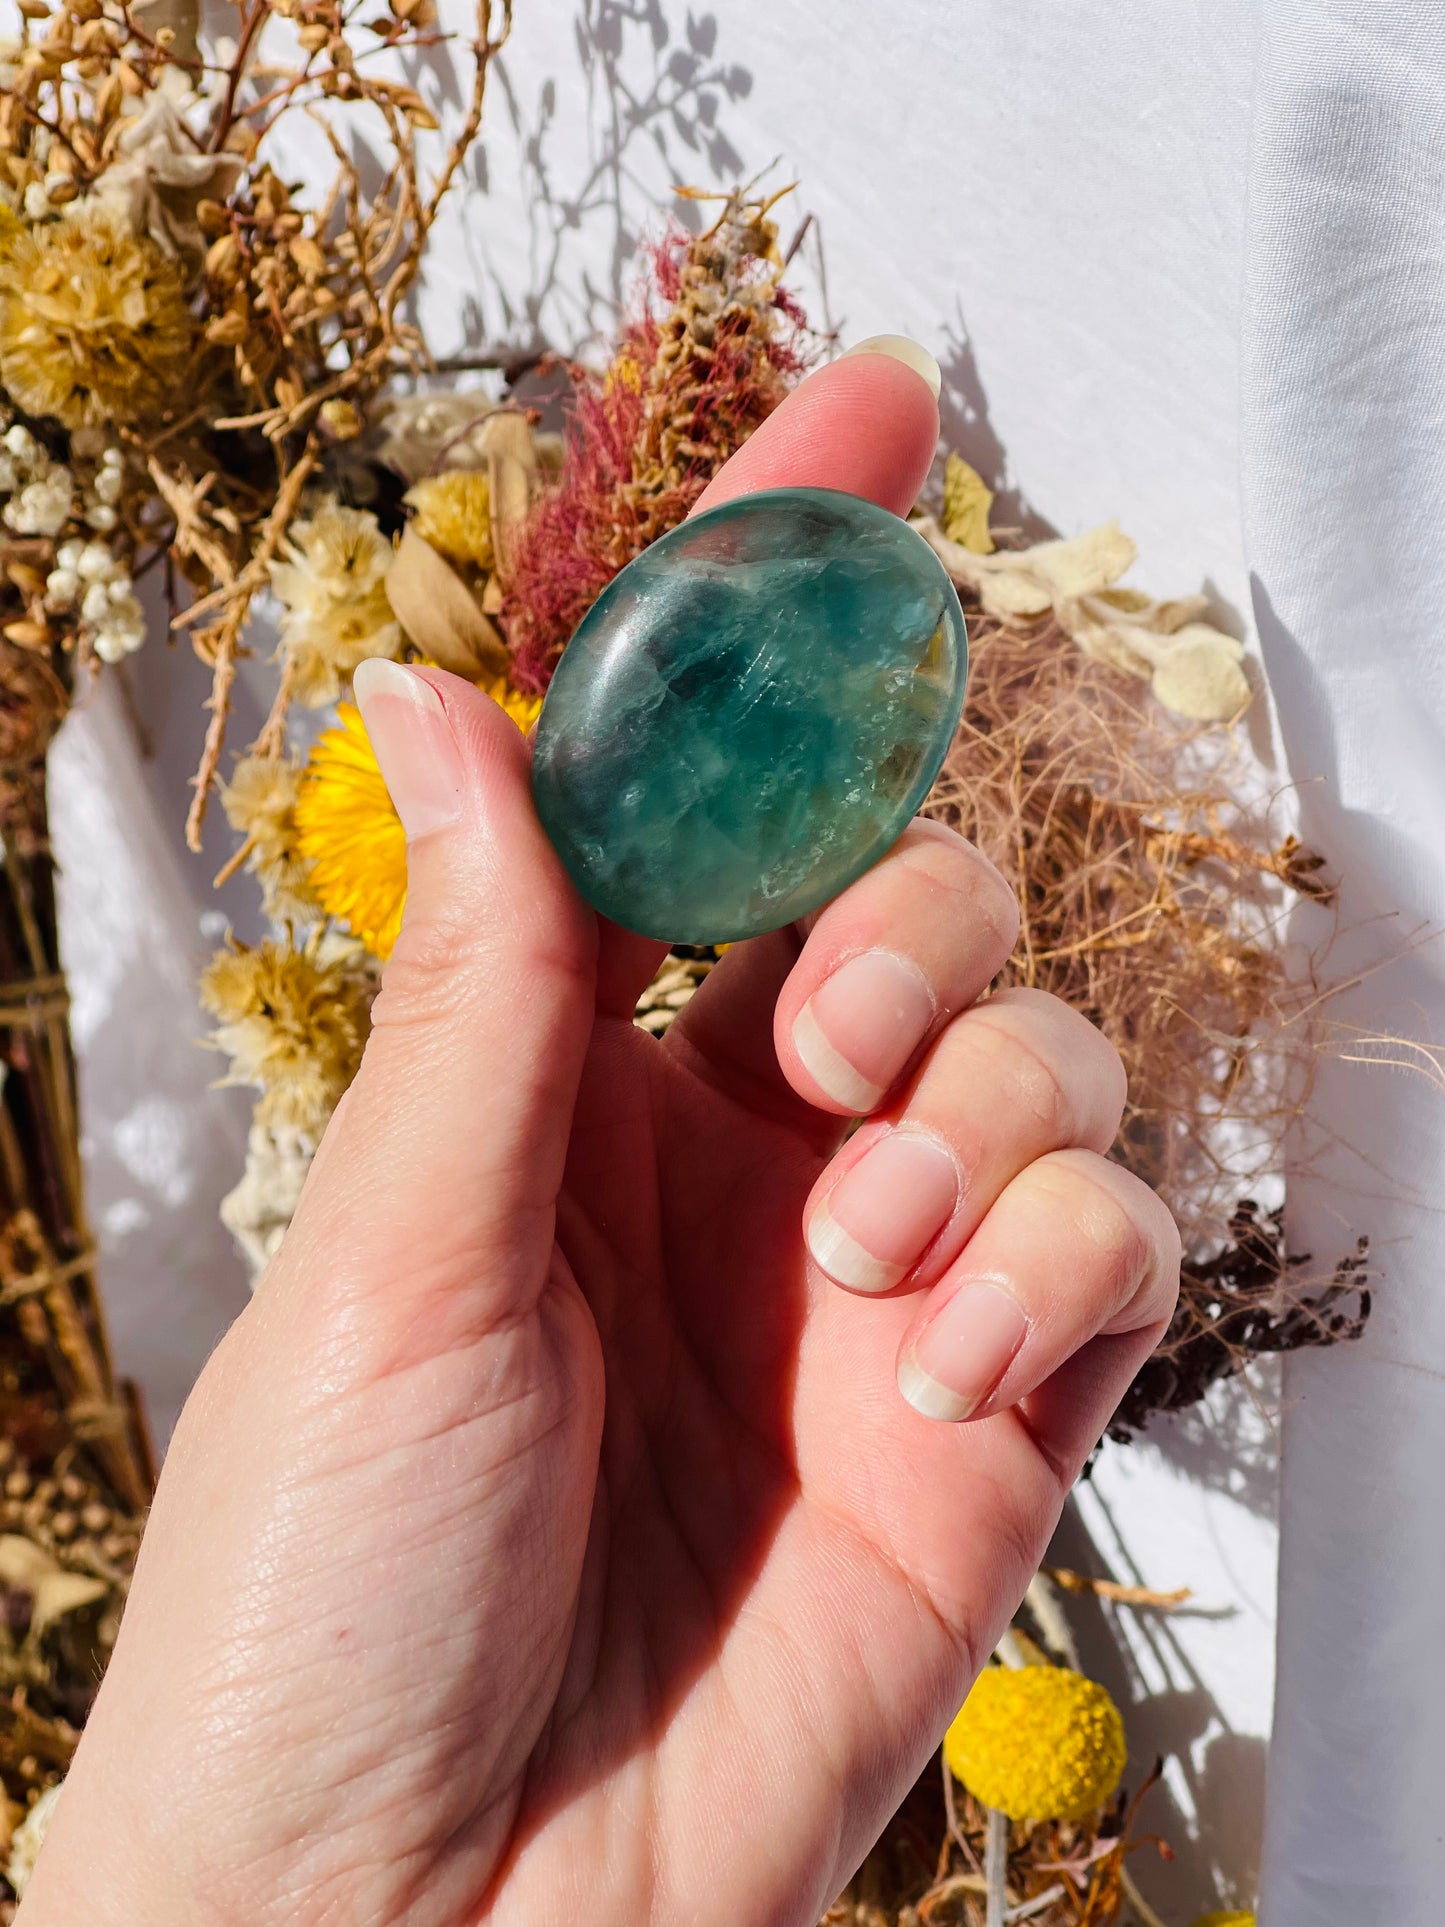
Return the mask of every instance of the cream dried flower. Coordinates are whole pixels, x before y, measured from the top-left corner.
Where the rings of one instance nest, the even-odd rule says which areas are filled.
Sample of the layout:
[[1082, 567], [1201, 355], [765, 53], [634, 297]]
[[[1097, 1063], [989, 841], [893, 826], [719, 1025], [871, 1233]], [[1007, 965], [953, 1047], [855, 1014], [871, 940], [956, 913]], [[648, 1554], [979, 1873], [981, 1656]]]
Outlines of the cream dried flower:
[[12, 1836], [8, 1861], [5, 1867], [5, 1877], [17, 1895], [23, 1898], [26, 1887], [33, 1875], [38, 1856], [63, 1787], [63, 1781], [45, 1790], [29, 1810]]
[[1197, 619], [1207, 610], [1207, 600], [1199, 596], [1162, 601], [1117, 584], [1137, 556], [1135, 545], [1114, 521], [1074, 538], [1045, 542], [1024, 550], [979, 554], [948, 538], [932, 516], [922, 515], [913, 524], [942, 560], [953, 579], [977, 595], [985, 613], [1004, 623], [1034, 622], [1052, 614], [1070, 637], [1087, 654], [1149, 681], [1156, 697], [1179, 716], [1202, 722], [1228, 722], [1251, 701], [1251, 688], [1242, 666], [1244, 651], [1238, 640]]
[[74, 504], [74, 478], [68, 465], [53, 462], [43, 446], [23, 423], [10, 423], [0, 438], [0, 493], [9, 496], [0, 518], [15, 534], [54, 537], [70, 518]]
[[489, 571], [495, 560], [491, 520], [491, 496], [487, 474], [465, 470], [452, 470], [417, 481], [402, 499], [414, 512], [414, 525], [419, 535], [449, 560]]
[[146, 236], [135, 234], [113, 209], [77, 203], [63, 218], [30, 228], [6, 226], [0, 238], [0, 382], [19, 406], [34, 417], [52, 417], [71, 428], [100, 423], [135, 423], [159, 413], [182, 388], [197, 330], [186, 300], [184, 271]]
[[478, 394], [444, 391], [382, 399], [376, 411], [375, 458], [410, 484], [422, 479], [443, 459], [454, 468], [482, 468], [486, 462], [485, 427], [497, 406]]
[[98, 182], [89, 202], [113, 207], [133, 231], [150, 237], [167, 256], [197, 264], [206, 251], [207, 239], [199, 224], [198, 209], [201, 200], [225, 201], [235, 187], [244, 163], [238, 154], [200, 152], [173, 102], [164, 94], [156, 91], [139, 114], [121, 124], [114, 143], [114, 157]]
[[290, 758], [252, 755], [239, 760], [219, 795], [229, 823], [245, 838], [246, 866], [260, 881], [267, 914], [281, 921], [311, 921], [320, 909], [308, 881], [309, 861], [300, 854], [295, 813], [304, 766]]
[[285, 544], [286, 559], [270, 563], [271, 584], [286, 610], [281, 629], [298, 701], [319, 708], [337, 700], [358, 663], [372, 656], [398, 657], [405, 638], [386, 597], [385, 580], [394, 552], [372, 513], [327, 501], [306, 521], [295, 523]]
[[372, 981], [349, 952], [328, 956], [315, 938], [301, 951], [268, 939], [254, 948], [235, 942], [215, 954], [199, 980], [202, 1005], [218, 1020], [209, 1042], [231, 1059], [223, 1084], [252, 1086], [262, 1093], [254, 1115], [258, 1126], [290, 1128], [318, 1134], [355, 1074], [368, 1031]]
[[235, 1240], [249, 1268], [253, 1283], [279, 1248], [296, 1209], [315, 1152], [315, 1137], [305, 1132], [253, 1123], [248, 1138], [247, 1153], [242, 1178], [220, 1204], [220, 1218]]

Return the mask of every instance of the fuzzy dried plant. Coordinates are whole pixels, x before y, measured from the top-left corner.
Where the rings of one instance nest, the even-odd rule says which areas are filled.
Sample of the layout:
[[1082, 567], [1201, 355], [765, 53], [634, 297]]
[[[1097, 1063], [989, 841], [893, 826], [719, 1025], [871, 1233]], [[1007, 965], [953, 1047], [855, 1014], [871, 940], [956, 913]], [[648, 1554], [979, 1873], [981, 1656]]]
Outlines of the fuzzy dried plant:
[[1307, 1106], [1322, 1040], [1311, 1018], [1327, 991], [1326, 959], [1292, 954], [1284, 933], [1291, 902], [1332, 898], [1323, 863], [1288, 834], [1274, 833], [1248, 749], [1228, 732], [1187, 727], [1128, 673], [1083, 651], [1051, 619], [1015, 627], [975, 613], [968, 694], [960, 730], [927, 809], [977, 843], [1014, 886], [1022, 911], [1020, 941], [999, 982], [1049, 990], [1095, 1021], [1120, 1051], [1128, 1074], [1128, 1104], [1115, 1155], [1161, 1191], [1182, 1225], [1187, 1253], [1181, 1306], [1159, 1357], [1149, 1362], [1120, 1422], [1134, 1430], [1151, 1411], [1187, 1405], [1253, 1355], [1355, 1336], [1369, 1301], [1347, 1317], [1339, 1302], [1363, 1283], [1354, 1258], [1312, 1300], [1303, 1268], [1285, 1256], [1277, 1224], [1265, 1243], [1252, 1209], [1239, 1202], [1281, 1179], [1286, 1131]]
[[725, 197], [716, 221], [699, 237], [674, 232], [654, 250], [640, 314], [622, 329], [606, 372], [573, 369], [572, 409], [561, 475], [542, 495], [525, 526], [508, 579], [502, 613], [518, 686], [541, 690], [581, 618], [612, 577], [651, 542], [684, 519], [713, 475], [781, 400], [808, 362], [803, 314], [781, 284], [783, 262], [770, 212], [777, 198], [759, 201], [739, 191]]

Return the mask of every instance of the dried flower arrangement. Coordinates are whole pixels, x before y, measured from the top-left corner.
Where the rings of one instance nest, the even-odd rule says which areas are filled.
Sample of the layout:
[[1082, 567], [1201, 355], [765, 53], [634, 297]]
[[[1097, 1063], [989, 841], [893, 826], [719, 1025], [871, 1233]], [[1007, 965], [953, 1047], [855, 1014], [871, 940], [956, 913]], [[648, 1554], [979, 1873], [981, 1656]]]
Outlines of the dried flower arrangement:
[[[226, 868], [254, 876], [272, 934], [219, 951], [199, 986], [228, 1080], [258, 1092], [245, 1169], [222, 1214], [256, 1271], [282, 1239], [320, 1133], [360, 1059], [379, 970], [394, 943], [405, 899], [405, 845], [348, 687], [366, 657], [424, 657], [484, 685], [525, 730], [576, 623], [618, 568], [686, 515], [711, 476], [782, 398], [819, 346], [786, 286], [771, 202], [747, 190], [652, 251], [644, 296], [601, 369], [572, 365], [567, 435], [548, 435], [509, 395], [438, 386], [407, 306], [439, 208], [478, 133], [489, 67], [511, 24], [507, 0], [480, 0], [467, 49], [471, 88], [448, 138], [406, 76], [409, 57], [444, 39], [433, 0], [395, 0], [367, 23], [340, 0], [238, 0], [231, 40], [204, 47], [191, 0], [21, 0], [25, 38], [0, 47], [0, 816], [4, 829], [0, 1279], [0, 1417], [4, 1431], [0, 1756], [17, 1891], [113, 1634], [152, 1476], [143, 1427], [109, 1360], [81, 1199], [74, 1094], [44, 816], [44, 754], [80, 674], [123, 661], [146, 637], [136, 578], [163, 570], [173, 626], [212, 668], [213, 691], [186, 834], [194, 849], [213, 793], [236, 839]], [[1228, 728], [1250, 699], [1240, 649], [1194, 597], [1164, 603], [1119, 585], [1134, 548], [1112, 523], [1073, 541], [1022, 545], [991, 525], [988, 490], [955, 455], [914, 520], [959, 584], [969, 614], [974, 666], [964, 724], [929, 808], [976, 839], [1017, 885], [1024, 931], [1006, 979], [1055, 989], [1100, 1022], [1130, 1065], [1132, 1104], [1117, 1154], [1163, 1188], [1191, 1236], [1181, 1315], [1120, 1411], [1120, 1433], [1190, 1401], [1253, 1354], [1353, 1335], [1369, 1307], [1353, 1257], [1311, 1298], [1271, 1219], [1242, 1201], [1279, 1170], [1283, 1127], [1306, 1100], [1312, 1044], [1277, 931], [1286, 898], [1325, 895], [1319, 859], [1268, 834]], [[920, 1786], [829, 1921], [863, 1924], [1031, 1919], [1050, 1927], [1099, 1927], [1143, 1906], [1127, 1872], [1137, 1810], [1100, 1783], [1085, 1804], [1005, 1828], [948, 1778]], [[275, 699], [257, 740], [225, 767], [230, 693], [258, 598], [280, 612]], [[287, 185], [273, 160], [277, 125], [303, 112], [323, 131], [335, 173], [317, 194]], [[641, 1001], [638, 1023], [659, 1034], [711, 968], [711, 953], [677, 954]], [[347, 147], [350, 117], [364, 114], [386, 157], [366, 191]], [[292, 726], [292, 709], [335, 712], [316, 740]]]
[[[94, 669], [123, 663], [147, 636], [136, 580], [152, 567], [162, 571], [176, 627], [214, 669], [213, 708], [187, 833], [194, 844], [217, 776], [237, 655], [254, 596], [274, 581], [290, 615], [282, 690], [253, 777], [233, 776], [227, 806], [256, 816], [264, 853], [290, 838], [281, 738], [287, 700], [331, 701], [355, 661], [403, 641], [380, 586], [392, 549], [372, 518], [305, 498], [307, 487], [360, 433], [388, 381], [426, 363], [405, 307], [430, 229], [478, 131], [488, 68], [510, 25], [506, 0], [476, 8], [467, 40], [471, 85], [447, 139], [406, 75], [422, 51], [444, 40], [432, 0], [394, 0], [363, 23], [339, 0], [238, 0], [231, 36], [201, 45], [197, 0], [20, 0], [21, 37], [0, 41], [0, 819], [5, 861], [0, 917], [0, 1475], [0, 1845], [17, 1891], [112, 1642], [154, 1476], [139, 1406], [111, 1365], [82, 1195], [75, 1089], [46, 821], [45, 752], [77, 689]], [[318, 1080], [275, 1106], [290, 1128], [316, 1128], [355, 1066], [371, 991], [366, 966], [290, 944], [236, 953], [207, 980], [230, 1014], [226, 1037], [245, 1064], [282, 1080], [325, 1039]], [[322, 133], [336, 166], [316, 195], [291, 187], [272, 162], [277, 127], [302, 114]], [[301, 863], [269, 899], [280, 916], [314, 901]], [[380, 174], [365, 192], [348, 142], [360, 124]], [[289, 1031], [268, 1022], [278, 984]]]

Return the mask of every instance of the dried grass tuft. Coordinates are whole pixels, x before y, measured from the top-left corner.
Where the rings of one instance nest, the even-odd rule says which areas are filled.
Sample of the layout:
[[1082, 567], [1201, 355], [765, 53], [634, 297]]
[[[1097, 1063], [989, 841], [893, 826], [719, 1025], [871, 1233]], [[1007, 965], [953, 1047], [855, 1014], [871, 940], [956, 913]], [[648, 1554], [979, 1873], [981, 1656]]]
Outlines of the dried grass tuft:
[[1263, 1230], [1240, 1204], [1279, 1178], [1286, 1130], [1307, 1107], [1318, 1056], [1323, 957], [1300, 956], [1285, 940], [1283, 923], [1296, 899], [1333, 900], [1321, 859], [1275, 829], [1246, 745], [1227, 732], [1183, 726], [1133, 678], [1080, 652], [1054, 622], [1012, 628], [975, 617], [966, 714], [928, 809], [977, 843], [1013, 884], [1023, 913], [1020, 943], [998, 982], [1051, 991], [1094, 1021], [1123, 1055], [1130, 1091], [1115, 1155], [1161, 1191], [1181, 1223], [1188, 1257], [1179, 1315], [1131, 1400], [1126, 1424], [1191, 1402], [1253, 1354], [1353, 1336], [1361, 1324], [1329, 1309], [1361, 1280], [1349, 1260], [1313, 1316], [1300, 1267], [1285, 1257], [1276, 1224]]

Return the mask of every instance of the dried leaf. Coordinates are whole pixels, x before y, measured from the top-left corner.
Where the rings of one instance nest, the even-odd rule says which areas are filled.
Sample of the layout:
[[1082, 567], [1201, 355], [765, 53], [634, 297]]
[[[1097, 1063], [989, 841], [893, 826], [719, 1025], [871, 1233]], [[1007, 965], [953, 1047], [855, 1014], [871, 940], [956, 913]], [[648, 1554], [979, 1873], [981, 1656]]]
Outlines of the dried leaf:
[[104, 1580], [64, 1570], [48, 1551], [20, 1535], [4, 1535], [0, 1537], [0, 1581], [32, 1596], [29, 1638], [36, 1641], [58, 1619], [106, 1596], [110, 1589]]
[[1172, 638], [1172, 646], [1155, 669], [1151, 685], [1155, 697], [1173, 712], [1185, 718], [1205, 722], [1225, 722], [1247, 708], [1253, 694], [1241, 665], [1242, 651], [1237, 641], [1205, 625], [1189, 625]]
[[986, 613], [1001, 621], [1042, 617], [1063, 600], [1107, 590], [1136, 558], [1135, 545], [1113, 521], [1073, 538], [1042, 543], [1026, 550], [978, 554], [946, 535], [932, 516], [917, 517], [914, 525], [939, 555], [951, 575], [977, 593]]
[[139, 114], [122, 124], [114, 143], [115, 158], [99, 179], [92, 197], [117, 208], [135, 231], [150, 235], [167, 254], [196, 263], [205, 255], [207, 242], [197, 210], [203, 201], [223, 201], [233, 191], [242, 169], [242, 159], [231, 153], [200, 153], [169, 95], [156, 91]]
[[505, 583], [509, 575], [513, 554], [540, 478], [540, 470], [530, 425], [523, 416], [513, 411], [502, 411], [490, 416], [480, 435], [486, 453], [491, 505], [493, 546], [499, 573]]
[[975, 554], [987, 555], [995, 551], [989, 528], [989, 519], [994, 496], [977, 472], [956, 453], [949, 453], [945, 465], [943, 487], [943, 528], [948, 538]]
[[511, 660], [499, 633], [455, 571], [412, 527], [406, 528], [386, 578], [386, 591], [391, 607], [417, 649], [441, 667], [468, 678], [506, 674]]
[[1043, 543], [1021, 551], [978, 555], [941, 528], [932, 516], [920, 516], [914, 522], [954, 579], [977, 595], [985, 613], [1004, 624], [1030, 623], [1051, 614], [1085, 654], [1149, 682], [1157, 699], [1177, 715], [1192, 721], [1219, 723], [1235, 718], [1251, 701], [1250, 685], [1241, 665], [1244, 653], [1237, 640], [1196, 619], [1208, 608], [1207, 598], [1196, 596], [1160, 601], [1138, 590], [1118, 586], [1118, 579], [1135, 560], [1136, 546], [1114, 521], [1074, 538]]

